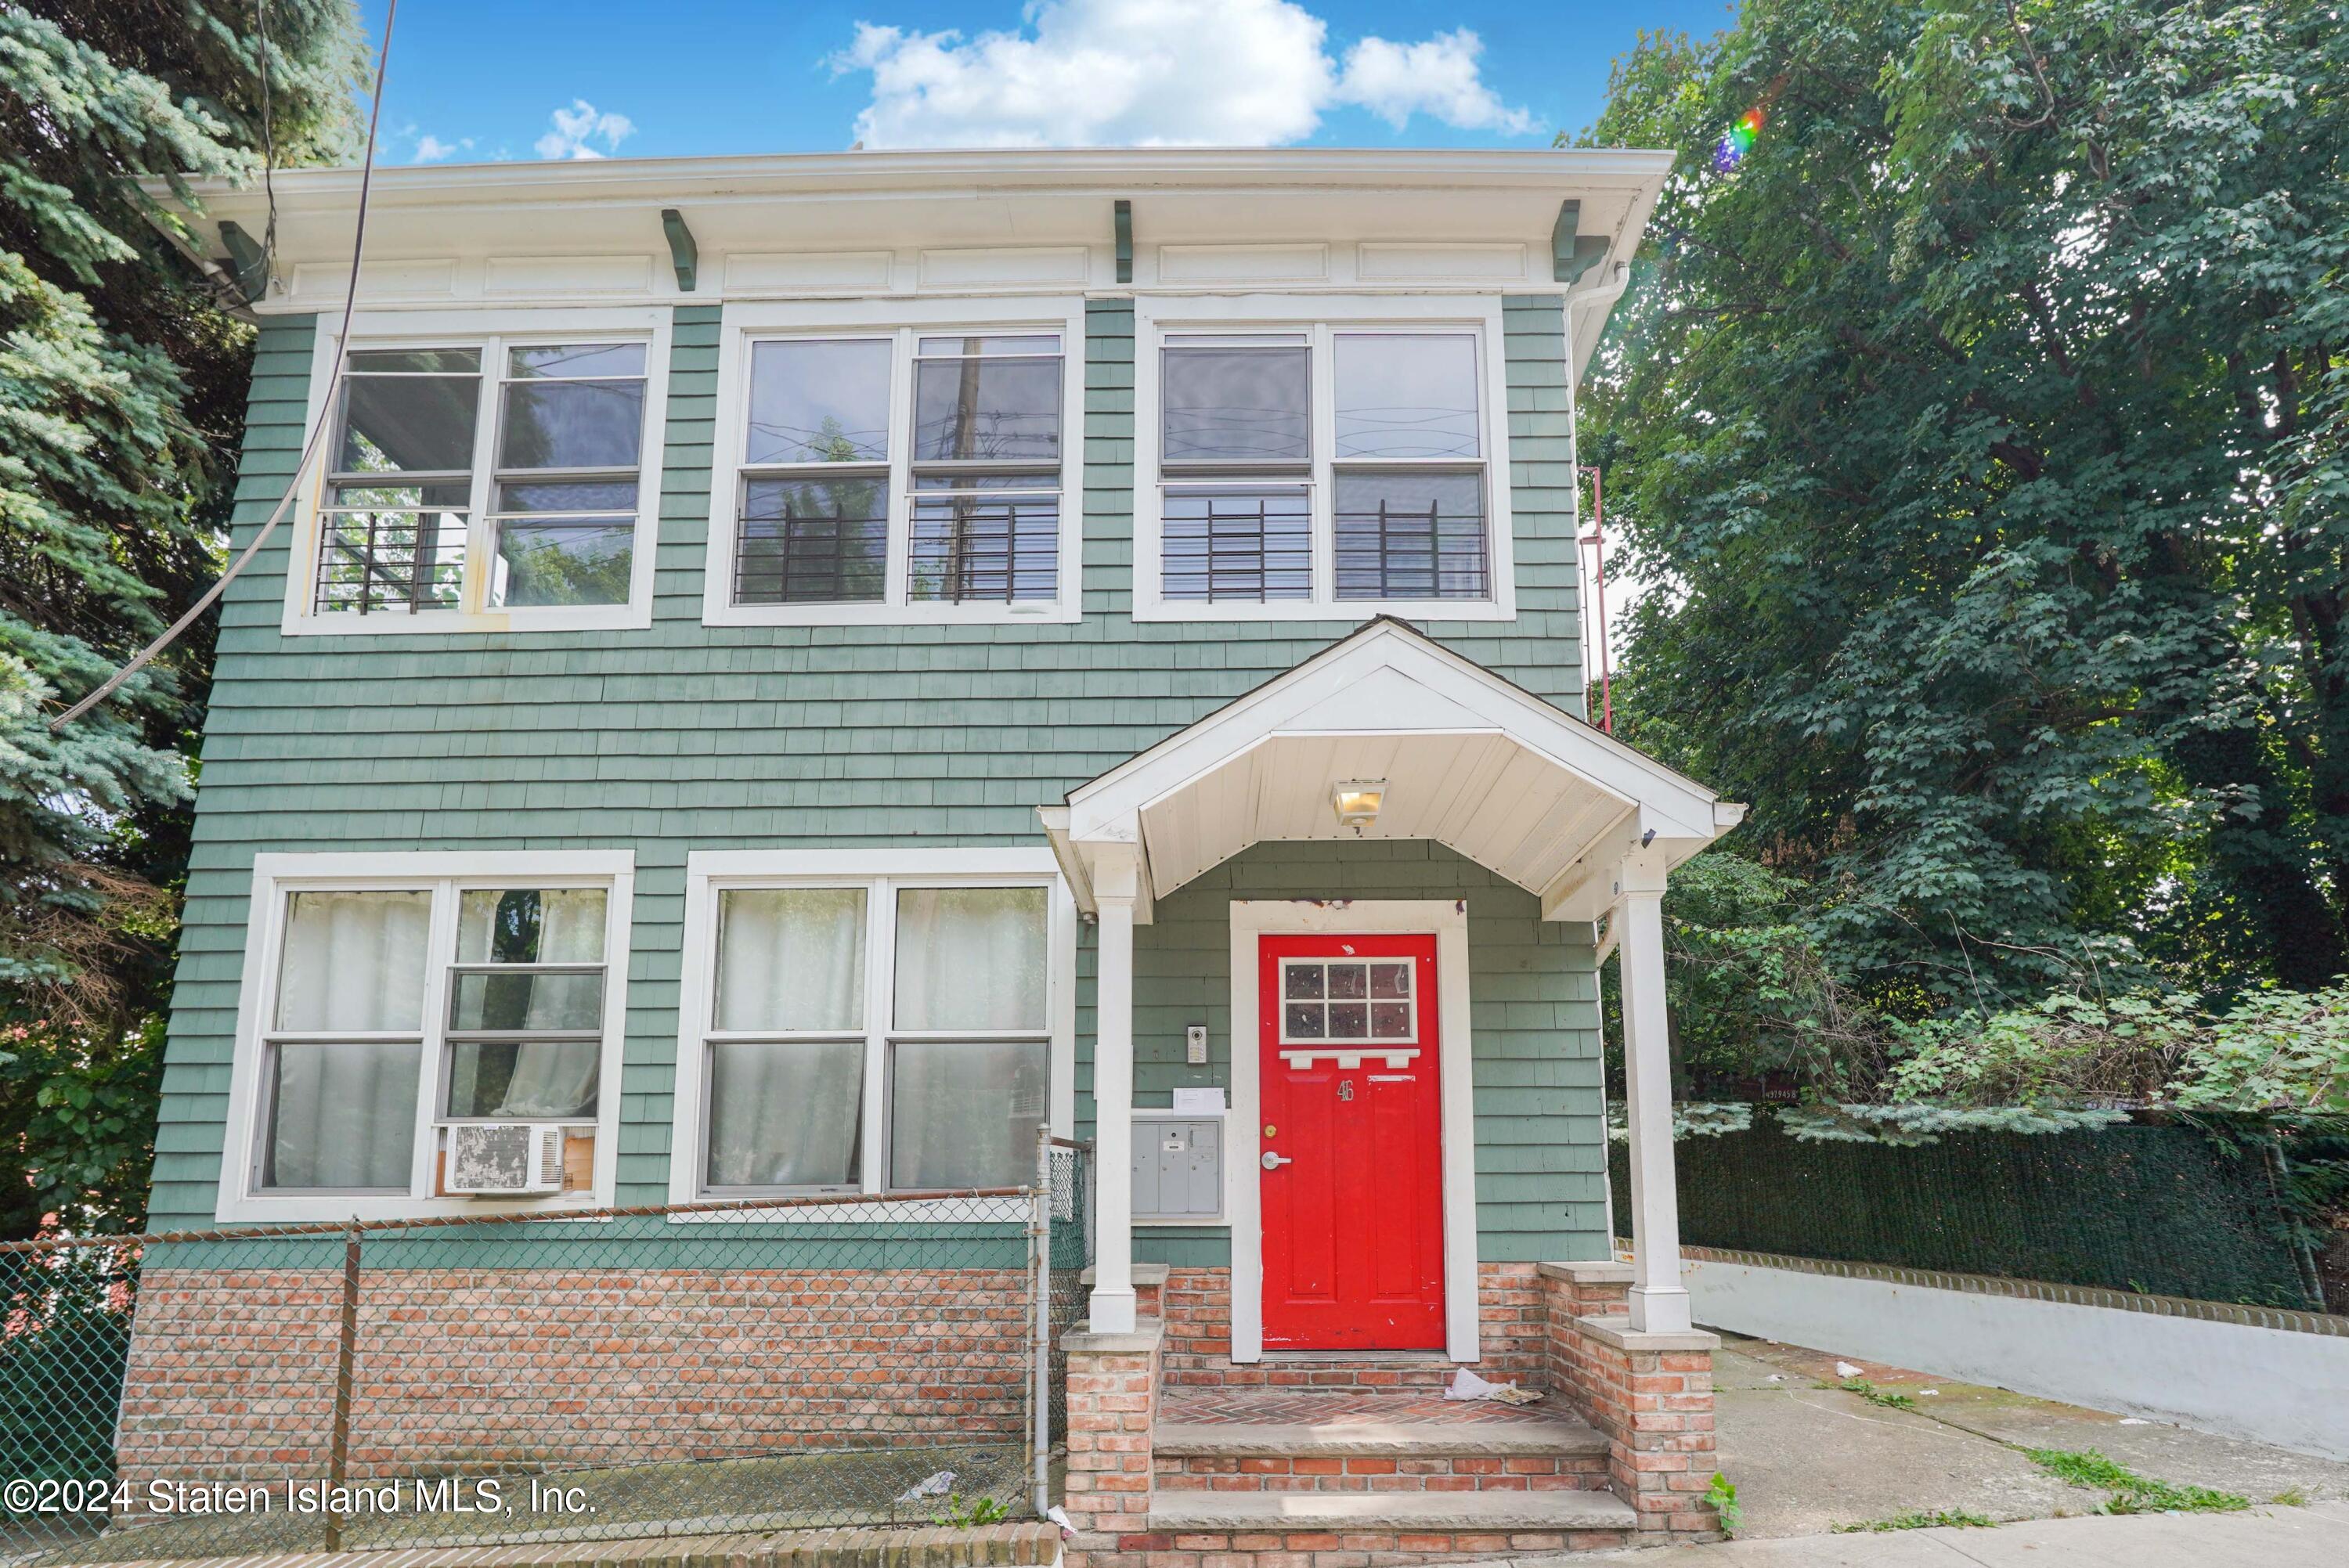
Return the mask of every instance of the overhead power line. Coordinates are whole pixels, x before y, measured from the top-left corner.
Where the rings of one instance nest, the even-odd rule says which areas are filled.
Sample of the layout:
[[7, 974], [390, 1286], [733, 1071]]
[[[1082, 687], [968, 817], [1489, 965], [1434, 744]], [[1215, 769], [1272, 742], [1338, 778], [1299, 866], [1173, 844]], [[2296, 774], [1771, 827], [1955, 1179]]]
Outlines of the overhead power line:
[[[119, 689], [129, 678], [175, 642], [218, 601], [228, 585], [246, 568], [279, 526], [309, 469], [328, 424], [334, 398], [327, 398], [316, 425], [311, 429], [284, 494], [254, 540], [233, 559], [220, 578], [162, 633], [100, 685], [49, 724], [51, 733], [57, 732]], [[332, 388], [342, 377], [364, 251], [377, 139], [398, 0], [389, 0], [378, 60], [361, 171], [349, 279], [326, 384]], [[269, 161], [274, 163], [274, 137], [264, 106], [264, 138]], [[263, 37], [264, 84], [268, 42]]]

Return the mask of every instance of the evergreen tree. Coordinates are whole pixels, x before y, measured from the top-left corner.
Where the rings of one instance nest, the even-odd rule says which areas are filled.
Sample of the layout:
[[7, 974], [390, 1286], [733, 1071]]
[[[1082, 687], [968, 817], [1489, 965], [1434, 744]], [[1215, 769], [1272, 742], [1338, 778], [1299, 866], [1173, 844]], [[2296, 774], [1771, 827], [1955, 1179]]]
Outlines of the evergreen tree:
[[1619, 66], [1594, 142], [1673, 147], [1682, 155], [1586, 411], [1585, 459], [1605, 464], [1610, 518], [1659, 591], [1644, 605], [1618, 712], [1700, 775], [1755, 803], [1746, 851], [1814, 882], [1814, 923], [1839, 964], [1899, 1011], [1999, 1005], [2111, 969], [2169, 963], [2201, 988], [2265, 977], [2313, 988], [2349, 966], [2349, 29], [2333, 1], [1746, 0], [1737, 28], [1707, 44], [1652, 36]]
[[0, 1178], [0, 1233], [19, 1233], [43, 1212], [96, 1203], [106, 1220], [133, 1220], [142, 1201], [160, 1031], [152, 1024], [167, 980], [172, 899], [185, 862], [190, 774], [210, 665], [211, 631], [202, 627], [103, 707], [53, 737], [47, 721], [161, 629], [218, 572], [251, 355], [251, 334], [177, 247], [205, 248], [163, 205], [194, 177], [260, 178], [265, 148], [278, 163], [347, 160], [356, 150], [355, 87], [365, 58], [350, 0], [38, 0], [0, 4], [0, 1017], [14, 1036], [0, 1077], [0, 1133], [21, 1156], [25, 1179]]

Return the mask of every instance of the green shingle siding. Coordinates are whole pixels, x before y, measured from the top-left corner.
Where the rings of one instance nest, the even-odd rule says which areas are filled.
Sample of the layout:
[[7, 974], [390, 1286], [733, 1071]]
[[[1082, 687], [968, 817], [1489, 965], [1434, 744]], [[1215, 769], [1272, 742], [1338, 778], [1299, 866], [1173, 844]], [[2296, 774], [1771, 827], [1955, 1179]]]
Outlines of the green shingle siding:
[[[701, 624], [719, 309], [698, 304], [674, 312], [651, 628], [643, 631], [283, 638], [288, 526], [225, 595], [168, 1057], [152, 1211], [158, 1225], [209, 1223], [214, 1212], [253, 857], [265, 851], [629, 848], [636, 853], [617, 1201], [639, 1204], [666, 1197], [686, 855], [694, 849], [1038, 842], [1033, 810], [1328, 645], [1354, 623], [1136, 624], [1128, 619], [1133, 509], [1133, 313], [1130, 301], [1089, 301], [1083, 365], [1087, 463], [1081, 477], [1083, 620], [1071, 624], [710, 628]], [[1215, 924], [1211, 902], [1247, 882], [1264, 895], [1421, 896], [1465, 890], [1492, 985], [1526, 995], [1477, 995], [1480, 1216], [1489, 1257], [1584, 1256], [1601, 1244], [1596, 1037], [1587, 953], [1563, 949], [1526, 895], [1439, 850], [1397, 860], [1303, 845], [1264, 845], [1168, 900], [1143, 950], [1171, 956], [1177, 929]], [[1467, 656], [1572, 709], [1582, 690], [1558, 298], [1509, 299], [1504, 310], [1519, 616], [1515, 624], [1435, 623], [1425, 629]], [[263, 326], [235, 521], [241, 548], [283, 492], [301, 441], [316, 319], [276, 316]], [[1137, 1078], [1148, 1104], [1179, 1080], [1180, 1027], [1195, 1006], [1220, 1007], [1225, 945], [1192, 934], [1196, 974], [1151, 973]], [[1220, 1234], [1156, 1233], [1152, 1247], [1213, 1262]], [[1508, 1162], [1564, 1136], [1588, 1159], [1556, 1169]], [[1081, 1032], [1090, 1038], [1090, 946], [1081, 954]]]

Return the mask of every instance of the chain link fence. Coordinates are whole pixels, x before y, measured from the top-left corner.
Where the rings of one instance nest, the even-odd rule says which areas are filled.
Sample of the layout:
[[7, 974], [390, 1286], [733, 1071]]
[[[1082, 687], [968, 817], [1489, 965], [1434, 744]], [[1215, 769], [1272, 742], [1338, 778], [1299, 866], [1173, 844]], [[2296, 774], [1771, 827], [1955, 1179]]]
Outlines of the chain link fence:
[[34, 1242], [0, 1246], [0, 1482], [6, 1483], [0, 1562], [57, 1563], [629, 1538], [849, 1525], [976, 1524], [1041, 1511], [1056, 1491], [1065, 1397], [1057, 1346], [1081, 1311], [1091, 1212], [1088, 1148], [1046, 1139], [1031, 1186]]

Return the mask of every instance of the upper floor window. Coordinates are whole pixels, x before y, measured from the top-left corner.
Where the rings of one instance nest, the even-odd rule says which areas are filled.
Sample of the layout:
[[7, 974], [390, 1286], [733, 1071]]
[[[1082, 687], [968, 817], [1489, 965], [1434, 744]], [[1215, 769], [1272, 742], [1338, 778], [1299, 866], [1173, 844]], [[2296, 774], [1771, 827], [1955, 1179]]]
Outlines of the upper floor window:
[[720, 436], [732, 472], [720, 481], [707, 610], [719, 623], [948, 619], [1073, 613], [1073, 507], [1065, 506], [1073, 397], [1065, 365], [1066, 328], [1011, 322], [779, 331], [747, 327], [731, 346], [740, 434]]
[[1303, 324], [1244, 319], [1192, 323], [1185, 307], [1216, 308], [1218, 302], [1161, 301], [1142, 341], [1156, 360], [1141, 367], [1143, 464], [1135, 613], [1143, 618], [1350, 617], [1382, 609], [1444, 617], [1508, 614], [1506, 470], [1495, 471], [1494, 332], [1483, 322], [1395, 319], [1372, 313], [1402, 302], [1365, 302], [1363, 315]]
[[359, 337], [323, 416], [329, 421], [313, 564], [298, 605], [289, 605], [288, 630], [486, 629], [509, 626], [601, 627], [648, 624], [652, 502], [657, 491], [659, 330], [490, 334], [475, 329], [390, 343]]

